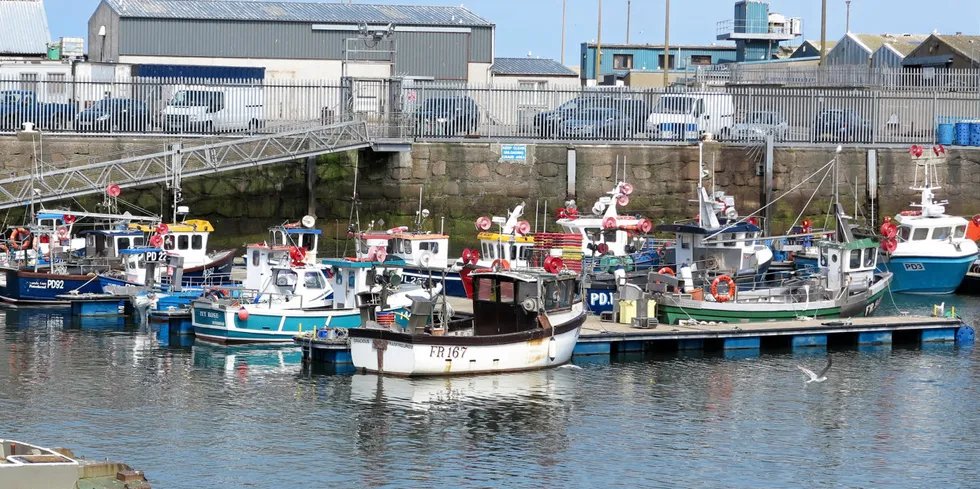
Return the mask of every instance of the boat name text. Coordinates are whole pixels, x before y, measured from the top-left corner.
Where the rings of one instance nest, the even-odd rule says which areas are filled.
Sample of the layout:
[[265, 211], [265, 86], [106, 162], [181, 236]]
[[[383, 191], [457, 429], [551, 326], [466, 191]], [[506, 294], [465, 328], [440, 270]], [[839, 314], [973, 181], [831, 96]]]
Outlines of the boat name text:
[[904, 263], [904, 267], [906, 271], [924, 271], [925, 269], [923, 264], [921, 263]]
[[64, 289], [64, 280], [45, 280], [43, 281], [34, 281], [28, 282], [28, 289]]
[[464, 357], [468, 347], [456, 346], [452, 346], [448, 347], [442, 346], [430, 346], [430, 358], [447, 358], [452, 359]]

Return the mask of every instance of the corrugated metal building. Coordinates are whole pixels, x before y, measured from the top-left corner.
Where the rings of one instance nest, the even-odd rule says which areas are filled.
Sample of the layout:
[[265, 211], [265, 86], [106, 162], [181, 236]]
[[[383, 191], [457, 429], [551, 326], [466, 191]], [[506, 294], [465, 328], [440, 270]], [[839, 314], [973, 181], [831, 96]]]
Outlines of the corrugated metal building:
[[[819, 40], [805, 40], [794, 52], [790, 57], [793, 58], [805, 58], [820, 57], [821, 45]], [[837, 43], [837, 41], [827, 41], [826, 44], [827, 44], [826, 48], [828, 53], [833, 50]]]
[[526, 90], [546, 90], [555, 86], [578, 85], [578, 74], [571, 69], [552, 59], [530, 58], [496, 58], [491, 69], [493, 84], [498, 85], [517, 85]]
[[0, 53], [3, 57], [16, 56], [45, 56], [47, 52], [47, 43], [51, 41], [50, 32], [42, 0], [2, 0], [0, 4], [0, 17], [3, 27], [0, 31]]
[[[901, 35], [885, 34], [863, 34], [847, 33], [827, 55], [827, 64], [831, 66], [860, 66], [901, 67], [901, 58], [913, 49], [916, 43], [920, 43], [928, 36], [905, 34]], [[894, 48], [879, 52], [880, 48], [889, 44]], [[878, 62], [874, 60], [876, 52], [880, 54], [881, 58]]]
[[903, 60], [921, 44], [928, 37], [923, 35], [901, 35], [903, 36], [888, 37], [882, 45], [873, 53], [871, 63], [872, 68], [881, 69], [892, 69], [901, 70], [903, 65]]
[[[217, 0], [103, 0], [89, 20], [89, 55], [92, 60], [136, 64], [162, 64], [248, 66], [265, 68], [267, 78], [336, 79], [344, 75], [359, 77], [378, 77], [399, 76], [487, 83], [493, 58], [494, 24], [463, 7], [243, 1]], [[361, 23], [372, 33], [390, 32], [390, 36], [375, 40], [356, 40]], [[98, 35], [104, 26], [105, 36]]]
[[[600, 76], [615, 75], [621, 77], [632, 71], [662, 71], [664, 62], [664, 45], [617, 44], [601, 44]], [[736, 50], [735, 46], [671, 46], [668, 62], [670, 71], [696, 70], [697, 66], [707, 66], [735, 62]], [[581, 43], [580, 73], [583, 83], [595, 79], [596, 43]]]
[[903, 65], [915, 69], [919, 69], [923, 67], [961, 69], [975, 69], [980, 68], [980, 36], [966, 35], [947, 35], [933, 34], [926, 39], [904, 58]]

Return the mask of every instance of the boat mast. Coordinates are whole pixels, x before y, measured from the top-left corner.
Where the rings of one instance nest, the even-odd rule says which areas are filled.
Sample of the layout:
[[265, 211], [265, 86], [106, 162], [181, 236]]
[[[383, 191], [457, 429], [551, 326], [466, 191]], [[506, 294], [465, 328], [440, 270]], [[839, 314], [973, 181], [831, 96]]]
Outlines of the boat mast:
[[698, 187], [697, 192], [698, 205], [699, 213], [698, 226], [703, 226], [706, 219], [703, 211], [704, 207], [704, 203], [702, 198], [703, 190], [703, 179], [704, 175], [703, 168], [703, 141], [698, 141], [699, 153]]

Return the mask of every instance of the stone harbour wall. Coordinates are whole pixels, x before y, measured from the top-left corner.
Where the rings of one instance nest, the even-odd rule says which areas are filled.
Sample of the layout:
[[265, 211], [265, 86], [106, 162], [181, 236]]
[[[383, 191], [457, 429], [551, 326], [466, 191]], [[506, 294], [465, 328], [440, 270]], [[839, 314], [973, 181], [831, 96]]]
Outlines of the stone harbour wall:
[[[693, 146], [528, 144], [524, 161], [503, 161], [501, 144], [475, 141], [460, 143], [417, 143], [406, 153], [377, 153], [366, 150], [319, 157], [315, 163], [315, 213], [324, 232], [324, 251], [334, 251], [346, 238], [347, 222], [352, 213], [352, 197], [356, 165], [358, 201], [355, 211], [363, 226], [372, 220], [385, 220], [385, 227], [411, 224], [418, 209], [421, 190], [422, 206], [431, 212], [426, 228], [451, 234], [455, 247], [470, 246], [475, 241], [474, 220], [481, 215], [503, 216], [520, 201], [526, 202], [525, 218], [534, 223], [535, 207], [539, 208], [539, 222], [554, 219], [554, 210], [574, 197], [580, 210], [586, 210], [622, 176], [636, 187], [625, 212], [645, 215], [657, 223], [692, 217], [698, 212], [693, 201], [698, 180], [699, 147]], [[189, 205], [194, 216], [212, 220], [218, 230], [213, 241], [216, 246], [230, 247], [262, 239], [268, 226], [297, 219], [308, 212], [307, 162], [301, 161], [217, 174], [183, 181], [183, 205]], [[773, 232], [782, 232], [800, 216], [821, 225], [833, 195], [833, 174], [824, 166], [835, 157], [835, 147], [776, 147], [773, 156], [773, 197], [789, 192], [772, 205]], [[869, 157], [867, 148], [844, 148], [839, 156], [839, 197], [849, 214], [858, 206], [858, 216], [894, 214], [919, 197], [908, 188], [913, 184], [914, 168], [906, 148], [876, 148], [877, 183], [868, 187]], [[757, 210], [764, 198], [764, 147], [704, 144], [705, 186], [732, 194], [742, 215]], [[938, 198], [949, 200], [948, 212], [968, 216], [980, 212], [980, 204], [973, 194], [980, 183], [980, 150], [953, 148], [940, 175], [943, 186]], [[51, 168], [81, 162], [84, 157], [127, 152], [165, 143], [159, 139], [127, 140], [104, 138], [48, 139], [43, 142], [41, 159]], [[34, 152], [32, 143], [8, 138], [0, 145], [0, 170], [6, 177], [30, 173]], [[151, 212], [169, 215], [169, 193], [159, 184], [137, 189], [125, 189], [121, 198]], [[91, 196], [78, 201], [92, 211], [102, 196]], [[7, 217], [8, 223], [18, 222], [23, 209], [14, 210]], [[574, 150], [574, 179], [569, 179], [569, 153]], [[879, 198], [872, 204], [868, 196], [873, 188]], [[799, 215], [809, 202], [808, 212]]]

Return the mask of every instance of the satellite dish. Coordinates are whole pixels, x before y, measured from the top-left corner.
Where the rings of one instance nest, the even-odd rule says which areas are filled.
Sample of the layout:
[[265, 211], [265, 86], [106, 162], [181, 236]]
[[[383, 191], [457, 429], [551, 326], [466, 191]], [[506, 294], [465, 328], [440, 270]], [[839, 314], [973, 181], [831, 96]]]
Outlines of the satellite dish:
[[316, 220], [314, 216], [308, 215], [307, 215], [302, 218], [301, 222], [304, 227], [309, 228], [313, 228], [315, 224]]
[[421, 212], [421, 216], [424, 218], [428, 218], [430, 214], [429, 210], [427, 209], [423, 209]]
[[522, 307], [528, 312], [537, 312], [537, 301], [533, 298], [526, 298], [522, 303]]

